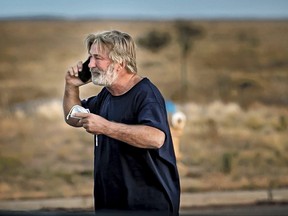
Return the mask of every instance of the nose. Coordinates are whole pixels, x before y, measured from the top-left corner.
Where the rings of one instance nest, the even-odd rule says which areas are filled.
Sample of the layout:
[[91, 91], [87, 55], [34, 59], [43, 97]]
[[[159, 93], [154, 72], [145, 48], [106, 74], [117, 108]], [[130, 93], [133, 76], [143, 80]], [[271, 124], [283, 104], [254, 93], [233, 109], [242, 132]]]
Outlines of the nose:
[[90, 68], [95, 68], [96, 66], [96, 62], [94, 58], [92, 57], [90, 57], [90, 60], [88, 66]]

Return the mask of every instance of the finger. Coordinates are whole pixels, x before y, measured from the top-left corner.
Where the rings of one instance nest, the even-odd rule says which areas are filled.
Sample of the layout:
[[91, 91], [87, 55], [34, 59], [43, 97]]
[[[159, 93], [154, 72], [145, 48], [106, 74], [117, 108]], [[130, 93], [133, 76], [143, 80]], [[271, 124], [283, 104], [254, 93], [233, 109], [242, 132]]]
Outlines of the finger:
[[69, 75], [73, 77], [74, 76], [78, 76], [78, 70], [76, 66], [72, 66], [74, 67], [70, 67], [68, 70]]
[[76, 65], [72, 67], [73, 73], [74, 76], [78, 77], [78, 65]]
[[[87, 118], [90, 114], [88, 113], [79, 113], [81, 112], [73, 114], [73, 117], [83, 118]], [[83, 123], [83, 120], [82, 121]]]
[[70, 76], [74, 76], [74, 71], [72, 67], [68, 69], [68, 73]]
[[80, 61], [77, 63], [78, 71], [82, 71], [83, 66], [83, 62], [81, 61]]

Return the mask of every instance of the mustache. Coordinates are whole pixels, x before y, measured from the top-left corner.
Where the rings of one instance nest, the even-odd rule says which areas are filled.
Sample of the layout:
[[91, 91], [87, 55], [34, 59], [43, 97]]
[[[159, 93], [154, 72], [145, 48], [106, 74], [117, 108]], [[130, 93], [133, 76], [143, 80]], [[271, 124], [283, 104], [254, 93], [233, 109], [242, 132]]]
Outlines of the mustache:
[[101, 73], [102, 71], [100, 69], [96, 68], [91, 68], [90, 71], [92, 73]]

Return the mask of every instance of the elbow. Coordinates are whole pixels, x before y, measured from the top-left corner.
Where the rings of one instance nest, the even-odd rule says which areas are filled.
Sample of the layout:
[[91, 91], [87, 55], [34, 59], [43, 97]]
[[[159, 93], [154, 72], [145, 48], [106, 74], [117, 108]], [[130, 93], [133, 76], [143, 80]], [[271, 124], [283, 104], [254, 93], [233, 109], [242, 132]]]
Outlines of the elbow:
[[158, 135], [156, 140], [155, 138], [154, 144], [154, 148], [156, 149], [160, 149], [163, 145], [165, 141], [165, 137], [166, 137], [164, 132], [163, 131], [159, 131], [159, 135]]

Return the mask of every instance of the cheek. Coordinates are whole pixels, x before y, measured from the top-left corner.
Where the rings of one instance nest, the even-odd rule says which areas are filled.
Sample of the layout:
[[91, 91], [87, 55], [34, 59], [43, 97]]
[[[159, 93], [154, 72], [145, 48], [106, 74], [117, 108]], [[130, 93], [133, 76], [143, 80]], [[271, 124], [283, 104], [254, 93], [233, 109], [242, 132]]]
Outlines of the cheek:
[[96, 67], [101, 70], [104, 71], [106, 71], [108, 69], [108, 65], [102, 63], [98, 63], [97, 65], [96, 63]]

